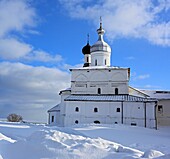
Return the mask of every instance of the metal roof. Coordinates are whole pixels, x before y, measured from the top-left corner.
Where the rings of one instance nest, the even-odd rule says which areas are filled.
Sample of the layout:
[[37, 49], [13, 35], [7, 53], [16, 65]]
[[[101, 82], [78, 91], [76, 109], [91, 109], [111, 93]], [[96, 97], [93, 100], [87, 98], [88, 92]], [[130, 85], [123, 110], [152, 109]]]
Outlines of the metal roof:
[[48, 112], [59, 111], [60, 111], [60, 104], [57, 105], [52, 108], [48, 110]]
[[170, 98], [170, 91], [163, 90], [165, 91], [157, 90], [141, 90], [150, 96], [151, 98], [155, 98], [159, 100], [169, 100]]
[[144, 98], [136, 96], [128, 95], [72, 95], [68, 96], [65, 100], [66, 101], [89, 101], [104, 102], [115, 102], [119, 101], [134, 102], [152, 102], [157, 101], [157, 99], [151, 98]]

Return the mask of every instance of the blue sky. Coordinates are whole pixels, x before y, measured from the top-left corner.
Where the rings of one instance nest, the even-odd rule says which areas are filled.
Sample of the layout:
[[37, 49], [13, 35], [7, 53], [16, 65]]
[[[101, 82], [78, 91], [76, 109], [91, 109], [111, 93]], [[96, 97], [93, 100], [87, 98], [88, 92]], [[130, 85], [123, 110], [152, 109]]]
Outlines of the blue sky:
[[70, 75], [69, 68], [83, 65], [83, 55], [81, 51], [82, 47], [86, 45], [88, 32], [90, 35], [90, 44], [96, 43], [97, 38], [97, 33], [96, 31], [99, 26], [99, 17], [102, 16], [103, 26], [106, 32], [104, 39], [112, 48], [111, 62], [112, 66], [131, 67], [131, 78], [129, 84], [135, 88], [144, 89], [170, 90], [170, 75], [169, 71], [170, 55], [170, 0], [101, 0], [97, 1], [91, 0], [15, 0], [0, 0], [0, 118], [4, 118], [10, 113], [17, 113], [23, 116], [25, 120], [42, 121], [47, 121], [47, 110], [59, 102], [60, 98], [58, 94], [60, 90], [65, 88], [70, 87]]

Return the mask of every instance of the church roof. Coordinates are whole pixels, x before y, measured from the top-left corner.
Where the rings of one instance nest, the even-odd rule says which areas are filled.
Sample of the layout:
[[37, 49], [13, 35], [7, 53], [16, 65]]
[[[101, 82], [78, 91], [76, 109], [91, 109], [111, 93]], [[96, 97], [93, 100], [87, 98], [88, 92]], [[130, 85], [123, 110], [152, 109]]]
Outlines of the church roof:
[[128, 95], [71, 95], [64, 100], [66, 101], [89, 101], [104, 102], [118, 102], [122, 101], [131, 102], [152, 102], [157, 101], [157, 99], [149, 98], [145, 98], [136, 96]]
[[87, 45], [82, 48], [82, 52], [85, 56], [85, 54], [90, 54], [90, 47], [91, 47], [88, 42]]
[[101, 28], [97, 29], [98, 35], [98, 41], [94, 44], [92, 45], [90, 49], [90, 53], [97, 52], [95, 51], [100, 51], [109, 52], [110, 54], [111, 50], [111, 49], [109, 45], [104, 41], [103, 36], [105, 32], [102, 26], [102, 21], [100, 17], [100, 27]]
[[59, 111], [60, 111], [60, 104], [57, 105], [52, 108], [48, 110], [48, 112]]

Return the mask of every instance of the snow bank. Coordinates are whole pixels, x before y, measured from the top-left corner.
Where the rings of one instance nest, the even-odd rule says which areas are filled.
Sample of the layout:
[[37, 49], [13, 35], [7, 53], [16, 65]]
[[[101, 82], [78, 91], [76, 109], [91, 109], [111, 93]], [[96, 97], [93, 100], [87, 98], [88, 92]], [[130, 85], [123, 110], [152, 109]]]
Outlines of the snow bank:
[[139, 157], [143, 155], [144, 154], [140, 151], [128, 148], [116, 143], [112, 142], [99, 138], [91, 139], [93, 138], [86, 137], [79, 135], [75, 135], [69, 132], [67, 133], [57, 130], [44, 129], [44, 130], [37, 131], [28, 137], [25, 140], [21, 140], [12, 144], [9, 144], [6, 150], [6, 152], [1, 152], [2, 156], [6, 159], [6, 158], [11, 159], [32, 159], [49, 158], [47, 159], [54, 158], [59, 158], [66, 159], [64, 158], [75, 159], [87, 158], [90, 159], [98, 159], [107, 157], [111, 158], [117, 156], [118, 158], [129, 155]]
[[151, 158], [163, 156], [164, 154], [159, 151], [153, 150], [149, 150], [147, 151], [146, 151], [142, 157], [145, 158]]
[[[79, 127], [73, 128], [75, 127], [66, 128], [50, 127], [43, 125], [22, 124], [2, 123], [0, 121], [0, 159], [150, 159], [148, 158], [157, 159], [170, 159], [170, 150], [168, 150], [169, 143], [170, 137], [169, 133], [161, 133], [161, 132], [148, 129], [135, 127], [136, 128], [121, 126], [116, 126], [102, 125], [98, 126], [94, 125], [83, 125]], [[152, 140], [157, 140], [158, 144], [152, 146], [157, 148], [157, 150], [152, 150], [150, 149], [146, 151], [140, 150], [135, 147], [145, 146], [145, 140], [148, 140], [148, 144], [152, 142]], [[159, 151], [160, 144], [162, 148], [164, 146], [167, 151], [166, 155]], [[163, 139], [164, 137], [167, 141], [167, 144]], [[135, 142], [140, 140], [140, 143]]]

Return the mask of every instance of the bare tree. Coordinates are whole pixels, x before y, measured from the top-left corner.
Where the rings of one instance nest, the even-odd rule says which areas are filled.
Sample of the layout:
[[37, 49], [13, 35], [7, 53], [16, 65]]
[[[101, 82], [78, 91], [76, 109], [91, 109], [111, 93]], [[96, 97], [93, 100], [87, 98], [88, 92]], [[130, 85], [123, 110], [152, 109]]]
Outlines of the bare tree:
[[8, 121], [11, 122], [19, 122], [23, 120], [22, 116], [18, 115], [13, 113], [14, 114], [9, 114], [7, 118]]

